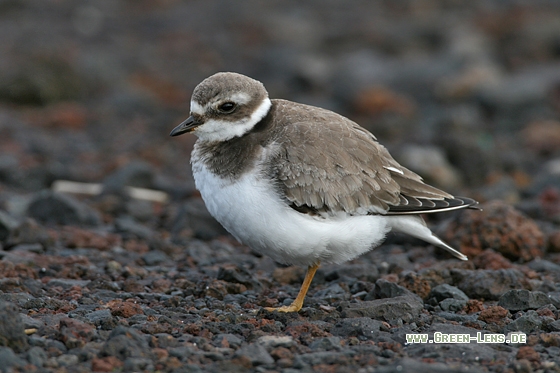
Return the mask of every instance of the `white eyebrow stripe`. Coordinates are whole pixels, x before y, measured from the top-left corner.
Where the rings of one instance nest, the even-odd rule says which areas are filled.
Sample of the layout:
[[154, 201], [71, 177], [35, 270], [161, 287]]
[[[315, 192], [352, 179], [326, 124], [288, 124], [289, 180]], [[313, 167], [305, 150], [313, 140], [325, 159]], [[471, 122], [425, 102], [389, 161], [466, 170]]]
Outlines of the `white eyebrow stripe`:
[[232, 95], [231, 96], [231, 101], [241, 105], [246, 104], [251, 101], [251, 96], [248, 94], [244, 92], [239, 92]]
[[190, 109], [191, 113], [197, 114], [199, 115], [203, 115], [205, 112], [204, 108], [199, 104], [196, 101], [192, 100], [191, 103]]
[[391, 166], [384, 166], [382, 167], [390, 171], [392, 171], [398, 173], [402, 175], [404, 175], [404, 172], [401, 170]]

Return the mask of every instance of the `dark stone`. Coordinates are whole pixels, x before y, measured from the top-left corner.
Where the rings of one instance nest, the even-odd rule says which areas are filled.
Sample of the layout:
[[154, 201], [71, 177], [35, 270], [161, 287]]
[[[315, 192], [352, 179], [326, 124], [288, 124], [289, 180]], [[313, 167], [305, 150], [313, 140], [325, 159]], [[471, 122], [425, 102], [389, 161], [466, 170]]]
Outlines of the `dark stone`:
[[560, 274], [560, 265], [554, 263], [547, 260], [541, 259], [539, 258], [527, 263], [527, 266], [533, 270], [539, 272], [548, 272], [553, 273]]
[[0, 293], [0, 301], [10, 302], [16, 304], [21, 307], [23, 307], [30, 299], [34, 299], [34, 297], [28, 293]]
[[171, 232], [175, 235], [185, 229], [191, 229], [195, 237], [204, 240], [210, 240], [214, 238], [229, 234], [210, 214], [201, 198], [190, 198], [182, 205], [172, 224]]
[[245, 357], [250, 361], [253, 366], [266, 365], [273, 364], [274, 360], [270, 354], [266, 351], [265, 347], [259, 344], [250, 344], [243, 347], [236, 351], [235, 356], [238, 357]]
[[134, 161], [120, 168], [105, 178], [103, 182], [103, 193], [118, 193], [123, 192], [126, 187], [153, 188], [154, 176], [154, 171], [152, 166], [144, 162]]
[[101, 290], [99, 289], [115, 291], [121, 290], [118, 283], [101, 278], [96, 278], [88, 283], [86, 286], [89, 289]]
[[452, 312], [438, 312], [436, 315], [450, 321], [454, 321], [462, 323], [468, 322], [472, 323], [476, 323], [478, 319], [477, 315], [476, 314], [468, 315], [463, 314], [459, 314]]
[[99, 225], [101, 221], [99, 213], [85, 204], [70, 196], [48, 190], [44, 190], [37, 193], [29, 205], [27, 211], [27, 215], [41, 222], [46, 223], [64, 225], [87, 225], [92, 226]]
[[537, 309], [552, 302], [546, 294], [538, 291], [531, 291], [522, 289], [520, 290], [511, 290], [502, 295], [499, 300], [498, 305], [510, 311], [523, 311], [531, 309]]
[[115, 229], [117, 233], [123, 233], [142, 239], [151, 239], [155, 234], [153, 230], [144, 225], [137, 222], [129, 216], [125, 216], [115, 219]]
[[338, 283], [335, 283], [330, 285], [323, 289], [317, 291], [313, 294], [313, 298], [320, 299], [329, 302], [333, 302], [348, 299], [350, 295], [347, 291], [342, 288]]
[[0, 346], [0, 371], [5, 372], [10, 372], [14, 371], [10, 368], [20, 368], [26, 365], [26, 361], [17, 356], [11, 348]]
[[326, 337], [315, 339], [309, 346], [312, 350], [316, 351], [317, 350], [329, 351], [334, 350], [341, 350], [341, 343], [340, 345], [341, 339], [338, 337], [335, 336], [331, 337]]
[[146, 372], [155, 371], [153, 363], [150, 359], [137, 357], [128, 357], [124, 362], [123, 371], [128, 372], [139, 372], [143, 371]]
[[113, 317], [109, 309], [103, 309], [101, 310], [97, 310], [92, 312], [85, 315], [85, 318], [91, 323], [97, 326], [99, 326], [103, 324], [103, 323], [113, 319]]
[[159, 250], [152, 250], [143, 255], [142, 254], [142, 259], [147, 266], [153, 266], [158, 265], [167, 261], [170, 259], [168, 255], [163, 252]]
[[20, 314], [21, 319], [24, 326], [24, 329], [30, 329], [34, 328], [38, 329], [44, 326], [45, 324], [43, 320], [39, 319], [35, 319], [25, 314]]
[[374, 339], [381, 330], [383, 326], [381, 321], [372, 319], [367, 317], [357, 317], [355, 318], [348, 318], [339, 320], [331, 330], [333, 335], [345, 338], [352, 337], [362, 337], [366, 339]]
[[513, 332], [520, 331], [529, 334], [536, 331], [540, 330], [542, 325], [542, 321], [535, 310], [531, 310], [526, 312], [523, 316], [521, 316], [505, 326], [504, 330], [507, 332]]
[[27, 337], [24, 331], [24, 326], [17, 307], [12, 303], [1, 301], [0, 304], [0, 346], [5, 346], [10, 348], [17, 352], [24, 352], [28, 347]]
[[465, 301], [465, 302], [469, 300], [469, 297], [462, 291], [456, 287], [446, 284], [441, 284], [431, 289], [430, 293], [429, 298], [435, 298], [439, 302], [449, 298]]
[[39, 243], [45, 247], [52, 245], [52, 240], [46, 228], [38, 224], [34, 219], [26, 218], [16, 227], [12, 230], [6, 242], [6, 246], [13, 247], [22, 244], [34, 244]]
[[221, 347], [225, 339], [225, 341], [230, 347], [235, 349], [239, 347], [240, 347], [243, 342], [243, 340], [233, 334], [226, 333], [224, 334], [217, 334], [214, 338], [212, 343], [216, 346]]
[[456, 312], [460, 311], [467, 305], [467, 301], [466, 300], [462, 300], [450, 298], [446, 298], [448, 299], [445, 299], [439, 303], [440, 306], [443, 311], [449, 311]]
[[549, 331], [560, 332], [560, 320], [556, 320], [548, 324], [548, 328], [551, 330]]
[[74, 286], [82, 287], [86, 286], [91, 282], [88, 280], [79, 280], [71, 279], [57, 278], [49, 281], [48, 284], [50, 286], [59, 286], [63, 288], [65, 290], [72, 288]]
[[7, 213], [5, 211], [1, 210], [0, 211], [0, 242], [5, 242], [8, 238], [11, 232], [19, 225], [17, 221]]
[[23, 244], [19, 244], [12, 247], [10, 249], [11, 252], [21, 251], [22, 252], [28, 252], [33, 253], [40, 254], [44, 252], [44, 248], [42, 244], [38, 243], [27, 243]]
[[123, 361], [130, 357], [135, 357], [142, 358], [151, 355], [151, 350], [148, 343], [143, 334], [133, 328], [129, 328], [122, 326], [117, 326], [111, 333], [108, 339], [101, 348], [100, 356], [114, 356]]
[[27, 352], [27, 358], [30, 363], [38, 367], [43, 367], [44, 362], [48, 359], [48, 355], [44, 349], [40, 347], [34, 346], [36, 347], [31, 347]]
[[222, 280], [227, 282], [243, 284], [249, 289], [259, 292], [262, 291], [262, 286], [260, 282], [254, 277], [252, 273], [245, 268], [241, 266], [229, 266], [225, 267], [220, 267], [217, 277], [218, 280]]
[[74, 101], [81, 100], [90, 93], [91, 85], [88, 78], [76, 69], [74, 65], [65, 60], [62, 56], [44, 56], [37, 58], [29, 59], [23, 64], [18, 64], [18, 68], [9, 77], [5, 77], [1, 80], [0, 87], [0, 100], [12, 103], [26, 105], [45, 105], [62, 101]]
[[398, 323], [400, 319], [404, 322], [411, 322], [419, 316], [423, 308], [423, 301], [417, 296], [412, 296], [399, 296], [391, 298], [380, 299], [349, 304], [348, 307], [342, 310], [341, 316], [345, 318], [368, 317], [385, 320], [391, 323]]
[[378, 279], [375, 284], [373, 291], [368, 294], [365, 299], [366, 301], [375, 299], [392, 298], [400, 296], [414, 296], [414, 294], [404, 287], [392, 282], [388, 281], [384, 279]]
[[458, 288], [462, 290], [469, 298], [483, 298], [489, 300], [497, 300], [507, 291], [513, 289], [523, 288], [525, 283], [525, 276], [519, 270], [515, 269], [483, 270], [459, 270], [455, 269], [450, 272]]
[[560, 309], [560, 292], [548, 292], [547, 295], [549, 297], [550, 301], [550, 303], [554, 305], [556, 308]]
[[309, 365], [313, 366], [314, 365], [324, 364], [335, 365], [333, 364], [342, 365], [347, 365], [350, 360], [345, 354], [340, 352], [326, 351], [322, 351], [318, 352], [315, 352], [297, 355], [294, 360], [294, 368], [303, 368]]
[[371, 264], [351, 263], [353, 264], [347, 263], [339, 265], [335, 265], [332, 270], [326, 273], [325, 278], [326, 281], [334, 281], [339, 279], [348, 278], [353, 278], [362, 279], [371, 282], [375, 282], [379, 277], [379, 272], [376, 266]]

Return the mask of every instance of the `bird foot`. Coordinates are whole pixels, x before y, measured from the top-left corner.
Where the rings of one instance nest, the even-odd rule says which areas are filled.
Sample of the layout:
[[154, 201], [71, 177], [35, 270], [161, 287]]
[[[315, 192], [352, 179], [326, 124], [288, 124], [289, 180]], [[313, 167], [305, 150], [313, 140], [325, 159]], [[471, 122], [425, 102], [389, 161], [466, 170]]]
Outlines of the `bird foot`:
[[265, 307], [266, 310], [272, 312], [282, 312], [284, 313], [297, 312], [303, 307], [292, 304], [288, 306], [277, 307], [279, 308], [269, 307]]

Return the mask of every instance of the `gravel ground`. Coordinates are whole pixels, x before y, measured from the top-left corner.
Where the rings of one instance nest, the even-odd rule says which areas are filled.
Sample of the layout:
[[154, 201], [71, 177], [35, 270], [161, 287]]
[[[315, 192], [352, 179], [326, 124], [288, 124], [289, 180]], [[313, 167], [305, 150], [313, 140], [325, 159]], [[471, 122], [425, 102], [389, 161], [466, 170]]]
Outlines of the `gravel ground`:
[[[245, 2], [205, 1], [99, 1], [95, 2], [0, 0], [0, 344], [0, 371], [5, 372], [406, 372], [560, 372], [560, 4], [553, 0], [523, 1], [321, 1]], [[305, 269], [282, 266], [236, 242], [209, 215], [193, 185], [188, 161], [194, 138], [170, 139], [167, 133], [188, 115], [189, 96], [196, 83], [216, 71], [238, 71], [263, 81], [272, 96], [334, 109], [372, 130], [402, 164], [420, 173], [427, 181], [453, 193], [473, 197], [483, 202], [484, 212], [470, 211], [428, 217], [428, 223], [440, 236], [469, 256], [469, 262], [460, 262], [426, 244], [404, 236], [390, 236], [383, 246], [349, 263], [319, 269], [302, 310], [296, 314], [275, 314], [262, 308], [290, 303], [298, 292]], [[436, 338], [455, 333], [494, 343], [409, 343], [405, 335], [414, 333]], [[63, 180], [93, 185], [93, 194], [67, 192]], [[496, 333], [519, 338], [520, 332], [527, 336], [524, 344], [494, 340]], [[149, 189], [153, 198], [139, 198], [129, 187]]]

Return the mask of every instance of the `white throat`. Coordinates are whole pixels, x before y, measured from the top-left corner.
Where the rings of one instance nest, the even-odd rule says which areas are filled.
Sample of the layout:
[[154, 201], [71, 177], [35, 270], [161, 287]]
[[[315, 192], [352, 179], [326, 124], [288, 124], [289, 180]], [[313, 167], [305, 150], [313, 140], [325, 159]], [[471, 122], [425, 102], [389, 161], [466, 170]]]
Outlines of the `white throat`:
[[[219, 120], [209, 120], [199, 127], [197, 127], [193, 133], [202, 140], [213, 142], [216, 141], [226, 141], [236, 137], [240, 137], [248, 132], [267, 115], [270, 109], [271, 105], [270, 99], [267, 96], [250, 116], [236, 122], [232, 122]], [[199, 104], [195, 102], [191, 102], [191, 112], [197, 112], [202, 111]]]

